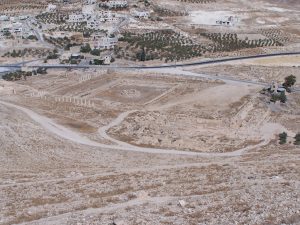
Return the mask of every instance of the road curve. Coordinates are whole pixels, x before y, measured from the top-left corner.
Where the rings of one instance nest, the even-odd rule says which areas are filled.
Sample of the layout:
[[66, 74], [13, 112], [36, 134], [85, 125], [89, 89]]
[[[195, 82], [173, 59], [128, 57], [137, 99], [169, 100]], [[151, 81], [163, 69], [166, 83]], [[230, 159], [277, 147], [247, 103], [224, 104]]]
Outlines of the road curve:
[[[126, 151], [140, 152], [152, 154], [162, 154], [181, 155], [190, 156], [213, 157], [228, 157], [239, 156], [250, 150], [258, 148], [268, 144], [271, 139], [273, 134], [266, 138], [260, 143], [256, 145], [248, 146], [244, 148], [231, 152], [219, 153], [208, 153], [194, 152], [175, 150], [171, 149], [148, 148], [133, 146], [127, 146], [112, 145], [102, 144], [98, 142], [89, 139], [63, 126], [56, 123], [50, 119], [34, 112], [28, 109], [11, 103], [5, 102], [0, 100], [0, 104], [2, 104], [6, 106], [15, 108], [23, 112], [29, 116], [33, 120], [42, 126], [46, 130], [62, 138], [76, 143], [93, 147], [98, 147], [106, 149]], [[274, 133], [278, 131], [277, 127], [274, 127], [273, 131]]]
[[127, 111], [120, 114], [117, 118], [112, 121], [107, 125], [99, 128], [98, 131], [99, 135], [103, 138], [112, 142], [120, 146], [135, 147], [135, 146], [129, 144], [115, 139], [107, 135], [107, 131], [111, 128], [118, 125], [123, 122], [126, 117], [132, 113], [137, 112], [137, 110], [130, 110], [132, 111]]

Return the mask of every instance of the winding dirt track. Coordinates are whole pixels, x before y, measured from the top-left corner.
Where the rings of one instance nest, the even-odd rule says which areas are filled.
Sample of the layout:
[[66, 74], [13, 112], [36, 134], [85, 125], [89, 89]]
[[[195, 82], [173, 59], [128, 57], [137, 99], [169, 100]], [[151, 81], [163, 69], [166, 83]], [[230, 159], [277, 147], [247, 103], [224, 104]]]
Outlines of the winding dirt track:
[[176, 150], [171, 150], [155, 148], [146, 148], [134, 146], [122, 142], [107, 136], [106, 132], [108, 129], [121, 123], [131, 111], [126, 113], [122, 113], [118, 118], [113, 121], [108, 125], [104, 127], [99, 129], [103, 137], [108, 137], [108, 139], [119, 145], [112, 145], [102, 144], [98, 142], [89, 139], [63, 126], [56, 123], [50, 119], [34, 112], [28, 109], [8, 102], [0, 101], [1, 104], [18, 109], [26, 114], [33, 120], [39, 124], [45, 129], [50, 132], [62, 138], [66, 139], [75, 143], [86, 145], [94, 147], [98, 147], [106, 149], [140, 152], [154, 154], [170, 154], [177, 155], [198, 156], [209, 157], [224, 156], [228, 157], [233, 156], [239, 156], [252, 149], [254, 149], [268, 144], [275, 134], [280, 130], [286, 130], [285, 128], [278, 124], [267, 123], [262, 129], [262, 133], [264, 134], [262, 142], [256, 145], [249, 146], [232, 152], [218, 153], [208, 153], [192, 152]]
[[136, 112], [138, 110], [132, 110], [130, 111], [124, 112], [119, 115], [116, 119], [112, 121], [107, 125], [99, 128], [98, 131], [99, 135], [105, 139], [110, 141], [120, 146], [135, 147], [135, 146], [129, 144], [115, 139], [107, 135], [107, 131], [111, 128], [118, 125], [123, 122], [126, 117], [132, 113]]

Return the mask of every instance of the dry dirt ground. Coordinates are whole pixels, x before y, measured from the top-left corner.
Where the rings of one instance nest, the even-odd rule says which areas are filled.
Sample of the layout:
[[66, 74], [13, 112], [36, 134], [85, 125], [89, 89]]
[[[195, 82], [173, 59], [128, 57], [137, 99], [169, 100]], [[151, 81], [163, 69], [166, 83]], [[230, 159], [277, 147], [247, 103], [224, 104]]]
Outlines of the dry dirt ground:
[[195, 72], [209, 74], [211, 75], [224, 76], [236, 79], [250, 80], [260, 82], [267, 83], [273, 81], [279, 83], [283, 83], [286, 76], [293, 74], [296, 78], [297, 82], [296, 81], [295, 87], [300, 87], [300, 56], [281, 56], [279, 57], [272, 57], [263, 59], [247, 60], [243, 60], [227, 63], [222, 63], [217, 66], [213, 65], [209, 66], [198, 66], [191, 68]]
[[[257, 85], [185, 76], [180, 76], [184, 71], [169, 71], [163, 74], [153, 71], [89, 71], [50, 71], [47, 75], [30, 77], [26, 80], [11, 83], [0, 81], [0, 119], [1, 123], [0, 138], [0, 224], [113, 224], [175, 224], [182, 225], [205, 224], [299, 224], [300, 218], [299, 196], [300, 150], [292, 144], [292, 136], [299, 131], [300, 93], [289, 94], [287, 104], [269, 104], [265, 96], [258, 94], [262, 87]], [[288, 145], [278, 145], [277, 136], [284, 131], [289, 133]]]
[[[300, 131], [300, 93], [288, 94], [287, 104], [269, 104], [269, 98], [258, 92], [264, 87], [257, 82], [268, 83], [273, 80], [281, 83], [286, 75], [294, 74], [297, 78], [299, 88], [299, 57], [279, 57], [270, 59], [251, 60], [215, 66], [192, 67], [188, 70], [144, 71], [93, 70], [49, 71], [47, 75], [35, 76], [16, 82], [0, 82], [0, 225], [23, 224], [41, 225], [48, 224], [146, 225], [259, 224], [300, 224], [300, 149], [293, 144], [293, 136]], [[170, 28], [201, 42], [199, 32], [237, 33], [239, 37], [264, 38], [268, 36], [284, 40], [283, 47], [260, 48], [215, 54], [208, 57], [227, 56], [299, 50], [300, 33], [299, 28], [299, 5], [297, 0], [240, 0], [228, 0], [205, 4], [195, 4], [172, 0], [161, 1], [155, 0], [154, 4], [173, 10], [187, 10], [191, 17], [165, 18], [162, 22], [138, 21], [129, 25], [126, 29], [135, 31]], [[17, 15], [21, 12], [36, 13], [46, 7], [38, 0], [35, 8], [18, 5], [19, 1], [13, 0], [0, 6], [3, 11], [10, 15]], [[219, 27], [208, 24], [225, 16], [238, 16], [240, 21], [236, 27]], [[283, 146], [278, 144], [278, 134], [284, 131], [288, 133], [288, 143]], [[2, 49], [11, 46], [18, 47], [16, 42], [1, 44]], [[0, 63], [13, 63], [16, 59], [1, 58]]]

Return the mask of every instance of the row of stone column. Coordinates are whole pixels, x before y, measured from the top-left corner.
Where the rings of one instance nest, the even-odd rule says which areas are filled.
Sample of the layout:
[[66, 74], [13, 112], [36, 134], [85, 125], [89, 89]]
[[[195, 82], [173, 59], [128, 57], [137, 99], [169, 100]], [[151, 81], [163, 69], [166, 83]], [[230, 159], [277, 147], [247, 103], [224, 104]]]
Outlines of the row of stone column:
[[107, 73], [107, 71], [103, 70], [104, 71], [100, 70], [102, 71], [98, 71], [98, 73], [93, 75], [90, 74], [84, 75], [79, 78], [79, 82], [81, 83], [92, 79], [93, 78], [100, 76]]
[[41, 92], [32, 92], [30, 93], [30, 97], [34, 97], [46, 100], [53, 100], [56, 102], [68, 103], [72, 103], [76, 105], [87, 107], [95, 107], [95, 103], [91, 100], [83, 98], [74, 97], [64, 96], [51, 96], [47, 95], [47, 93], [43, 91], [39, 91]]

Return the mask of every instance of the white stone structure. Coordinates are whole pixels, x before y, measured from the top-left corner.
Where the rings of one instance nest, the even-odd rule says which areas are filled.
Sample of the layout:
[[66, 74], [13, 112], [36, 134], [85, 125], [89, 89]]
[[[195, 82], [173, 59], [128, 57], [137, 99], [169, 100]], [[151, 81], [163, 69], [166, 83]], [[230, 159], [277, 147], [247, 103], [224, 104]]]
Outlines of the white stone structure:
[[84, 22], [86, 21], [86, 17], [82, 14], [70, 14], [69, 17], [68, 22], [71, 23], [79, 23]]
[[96, 9], [95, 5], [83, 5], [82, 10], [82, 14], [85, 16], [90, 16], [94, 14], [95, 13], [95, 9]]
[[57, 7], [56, 5], [49, 3], [51, 4], [48, 4], [46, 11], [47, 12], [49, 13], [54, 12], [56, 11]]
[[94, 40], [94, 48], [99, 49], [113, 49], [118, 42], [118, 38], [116, 37], [101, 37], [101, 38]]
[[109, 8], [124, 8], [128, 7], [128, 1], [126, 0], [108, 0], [110, 1], [102, 2], [101, 1], [100, 6], [105, 6]]
[[101, 58], [103, 61], [104, 65], [109, 65], [111, 63], [111, 59], [112, 59], [111, 55], [106, 55]]
[[27, 15], [21, 15], [20, 17], [19, 15], [19, 20], [25, 20], [29, 18], [29, 16]]
[[85, 0], [84, 4], [89, 5], [93, 5], [97, 3], [97, 0]]
[[0, 17], [0, 21], [9, 21], [10, 19], [10, 17], [5, 15], [1, 15]]
[[217, 25], [226, 26], [235, 26], [239, 21], [238, 17], [231, 16], [227, 16], [229, 17], [226, 17], [220, 20], [217, 20], [216, 23]]
[[87, 27], [91, 29], [101, 29], [102, 25], [102, 23], [108, 22], [109, 23], [118, 23], [120, 20], [120, 18], [116, 16], [116, 14], [109, 11], [99, 11], [99, 12], [87, 19]]
[[135, 11], [132, 13], [134, 17], [141, 19], [149, 19], [150, 15], [150, 13], [146, 11]]

